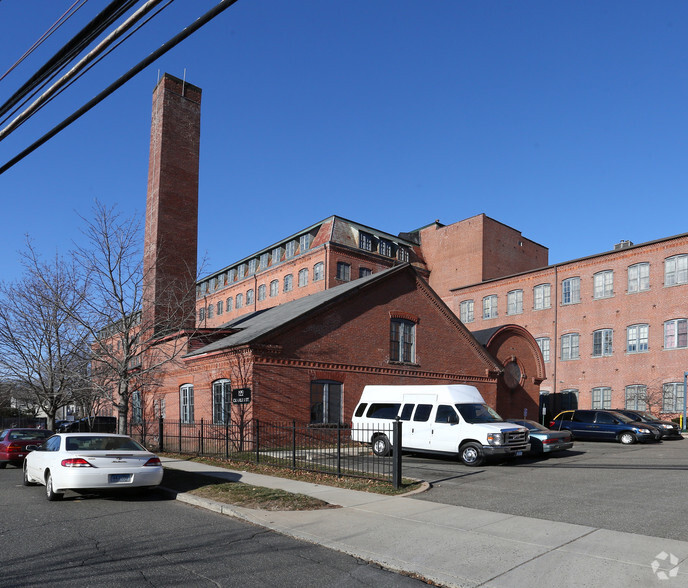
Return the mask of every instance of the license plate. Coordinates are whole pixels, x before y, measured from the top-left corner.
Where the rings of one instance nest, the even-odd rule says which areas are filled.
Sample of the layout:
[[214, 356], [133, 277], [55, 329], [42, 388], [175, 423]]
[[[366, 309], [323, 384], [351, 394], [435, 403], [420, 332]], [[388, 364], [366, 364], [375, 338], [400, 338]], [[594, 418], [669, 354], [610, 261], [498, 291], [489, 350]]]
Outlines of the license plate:
[[116, 484], [127, 483], [131, 483], [132, 474], [109, 474], [109, 483]]
[[522, 456], [523, 454], [523, 452], [521, 451], [516, 451], [515, 454], [517, 456]]

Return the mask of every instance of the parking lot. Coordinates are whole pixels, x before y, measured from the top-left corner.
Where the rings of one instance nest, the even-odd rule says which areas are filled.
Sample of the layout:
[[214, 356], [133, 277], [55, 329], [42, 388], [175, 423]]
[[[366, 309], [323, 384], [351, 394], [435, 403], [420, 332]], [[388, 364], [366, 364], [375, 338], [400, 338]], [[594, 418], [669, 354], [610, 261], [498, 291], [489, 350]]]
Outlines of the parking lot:
[[424, 479], [432, 484], [432, 490], [413, 496], [418, 500], [426, 500], [492, 511], [598, 527], [665, 538], [688, 540], [688, 440], [680, 440], [627, 446], [610, 442], [576, 442], [573, 449], [544, 459], [524, 458], [472, 468], [466, 467], [456, 459], [412, 455], [404, 456], [404, 476]]

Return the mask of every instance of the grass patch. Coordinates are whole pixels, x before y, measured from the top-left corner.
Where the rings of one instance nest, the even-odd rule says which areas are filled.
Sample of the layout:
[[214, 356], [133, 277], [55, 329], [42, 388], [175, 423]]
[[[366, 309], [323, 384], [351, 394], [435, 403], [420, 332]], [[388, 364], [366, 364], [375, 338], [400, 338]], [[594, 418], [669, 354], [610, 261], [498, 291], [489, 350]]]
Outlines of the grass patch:
[[237, 471], [243, 471], [277, 477], [342, 488], [388, 495], [399, 495], [420, 488], [421, 482], [414, 480], [403, 478], [401, 486], [398, 490], [390, 482], [352, 477], [344, 477], [318, 472], [311, 472], [255, 463], [222, 458], [198, 457], [169, 453], [162, 453], [158, 455], [174, 459], [193, 461]]

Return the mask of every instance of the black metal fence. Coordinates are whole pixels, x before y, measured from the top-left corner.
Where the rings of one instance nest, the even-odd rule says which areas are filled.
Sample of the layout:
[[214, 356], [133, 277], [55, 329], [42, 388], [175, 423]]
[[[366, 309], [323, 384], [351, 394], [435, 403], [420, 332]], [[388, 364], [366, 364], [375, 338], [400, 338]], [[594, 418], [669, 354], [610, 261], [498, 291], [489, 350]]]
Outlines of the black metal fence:
[[31, 417], [19, 415], [20, 416], [6, 417], [0, 417], [0, 429], [13, 428], [46, 428], [47, 419], [44, 417]]
[[298, 470], [389, 481], [397, 487], [401, 486], [401, 466], [400, 451], [381, 456], [373, 454], [371, 443], [374, 436], [384, 435], [392, 446], [399, 446], [395, 439], [401, 439], [401, 422], [391, 422], [383, 428], [370, 429], [345, 425], [326, 427], [294, 422], [279, 423], [254, 420], [241, 424], [215, 424], [204, 422], [186, 423], [161, 419], [130, 424], [130, 435], [144, 444], [159, 451], [210, 457], [231, 458]]

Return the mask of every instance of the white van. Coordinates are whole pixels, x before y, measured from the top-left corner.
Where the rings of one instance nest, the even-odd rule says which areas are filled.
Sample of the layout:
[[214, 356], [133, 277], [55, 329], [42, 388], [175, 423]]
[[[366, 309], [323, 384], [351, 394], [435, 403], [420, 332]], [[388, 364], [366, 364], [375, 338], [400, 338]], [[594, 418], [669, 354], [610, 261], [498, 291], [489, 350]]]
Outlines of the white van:
[[402, 450], [458, 455], [466, 466], [478, 466], [489, 456], [521, 456], [530, 449], [529, 432], [525, 427], [506, 422], [486, 404], [480, 393], [475, 387], [467, 385], [425, 385], [395, 386], [374, 385], [365, 387], [352, 419], [352, 440], [370, 444], [375, 455], [386, 456], [392, 448], [391, 437], [392, 424], [397, 417], [402, 421]]

